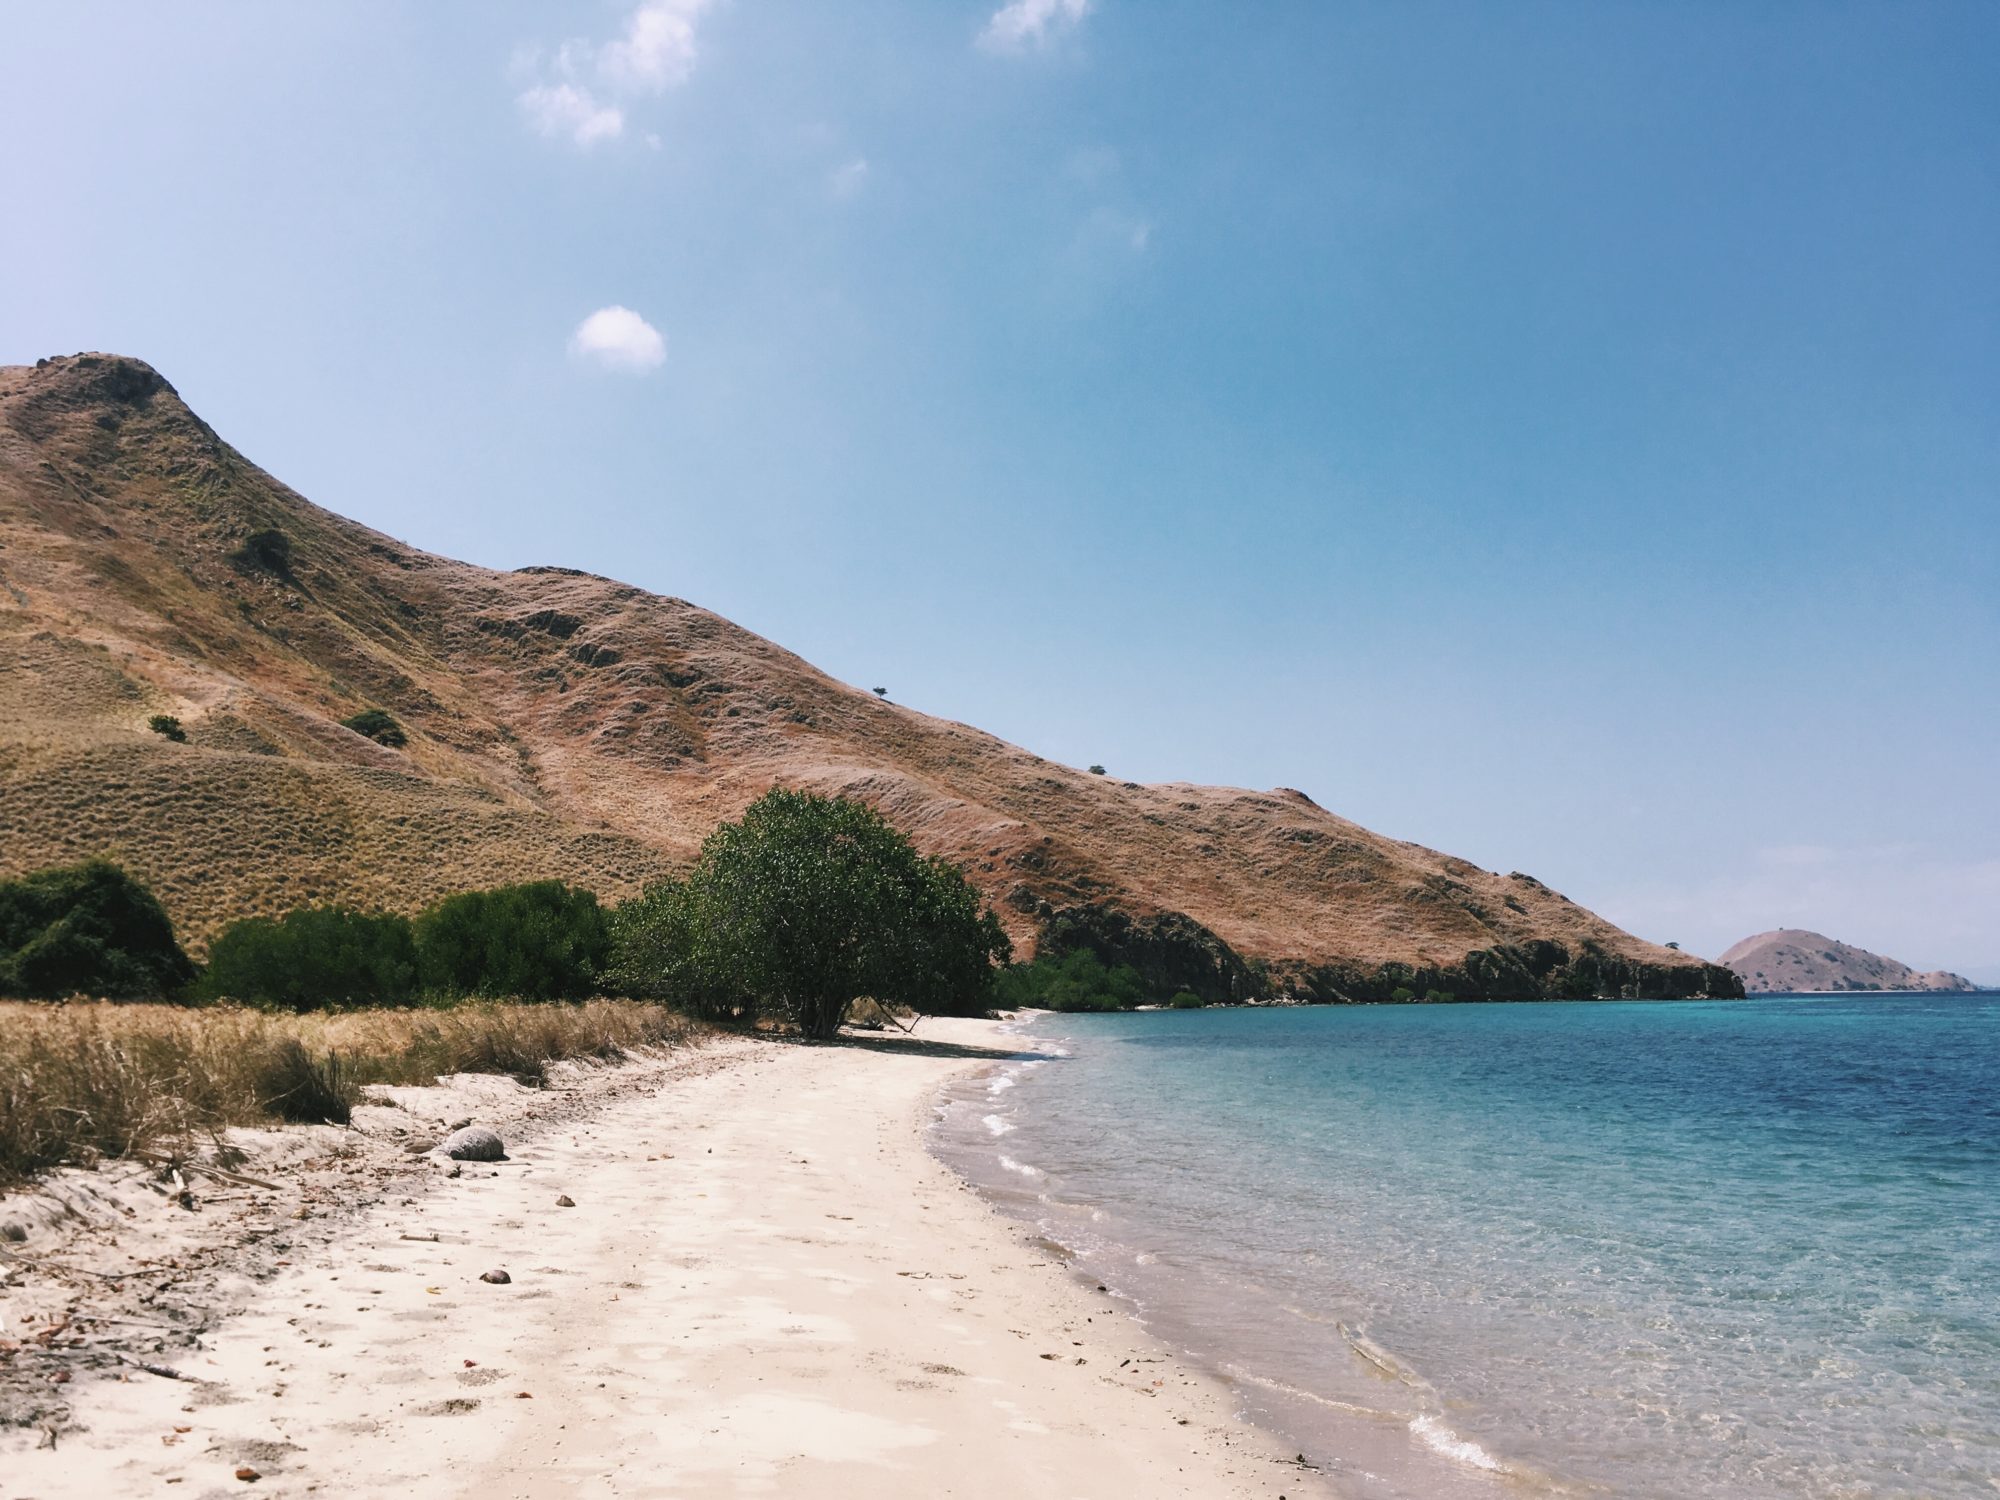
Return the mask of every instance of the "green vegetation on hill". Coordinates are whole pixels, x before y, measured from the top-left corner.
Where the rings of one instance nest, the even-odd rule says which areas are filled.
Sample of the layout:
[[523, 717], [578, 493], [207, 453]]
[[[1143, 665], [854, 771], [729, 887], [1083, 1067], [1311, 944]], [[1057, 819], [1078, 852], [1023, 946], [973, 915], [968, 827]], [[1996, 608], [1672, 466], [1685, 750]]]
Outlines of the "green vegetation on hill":
[[0, 994], [49, 999], [80, 993], [122, 999], [160, 998], [173, 994], [194, 978], [197, 970], [177, 942], [170, 919], [149, 890], [109, 861], [96, 860], [43, 870], [0, 884]]
[[779, 789], [762, 796], [737, 823], [725, 824], [709, 837], [687, 880], [660, 882], [618, 911], [614, 984], [628, 993], [666, 998], [703, 1017], [781, 1018], [816, 1040], [834, 1036], [855, 1000], [865, 997], [927, 1013], [978, 1013], [990, 1005], [995, 962], [1005, 962], [1012, 945], [957, 866], [922, 855], [872, 808], [855, 801]]
[[406, 733], [395, 718], [385, 710], [371, 707], [340, 721], [344, 727], [390, 748], [400, 748], [407, 744]]

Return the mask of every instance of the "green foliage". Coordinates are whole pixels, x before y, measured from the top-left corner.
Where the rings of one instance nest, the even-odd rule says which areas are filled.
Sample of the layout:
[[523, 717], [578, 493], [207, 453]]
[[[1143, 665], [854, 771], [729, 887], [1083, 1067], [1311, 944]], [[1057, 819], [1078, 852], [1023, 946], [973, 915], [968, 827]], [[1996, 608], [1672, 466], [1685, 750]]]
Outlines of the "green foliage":
[[290, 576], [292, 553], [290, 540], [283, 532], [276, 529], [266, 529], [250, 534], [239, 548], [231, 554], [231, 560], [242, 567], [260, 569], [285, 578]]
[[775, 789], [709, 837], [688, 880], [661, 882], [617, 911], [614, 985], [625, 993], [667, 999], [705, 1018], [777, 1017], [816, 1039], [834, 1036], [856, 998], [866, 997], [928, 1013], [977, 1013], [989, 1006], [994, 962], [1004, 962], [1012, 946], [961, 871], [943, 859], [925, 857], [871, 808], [848, 799]]
[[292, 910], [279, 920], [249, 919], [232, 923], [214, 942], [201, 987], [203, 994], [278, 1009], [302, 1011], [346, 1004], [399, 1005], [411, 1001], [416, 979], [416, 951], [410, 922], [399, 915], [362, 913], [335, 906]]
[[170, 919], [150, 890], [107, 861], [93, 860], [78, 865], [40, 870], [13, 882], [0, 882], [0, 994], [54, 999], [77, 993], [119, 999], [159, 998], [172, 993], [195, 977], [195, 968], [175, 939]]
[[398, 722], [386, 710], [371, 707], [341, 721], [342, 726], [390, 748], [402, 748], [407, 742], [407, 736]]
[[360, 1098], [358, 1080], [336, 1051], [329, 1050], [322, 1059], [314, 1057], [298, 1039], [287, 1039], [279, 1044], [256, 1073], [255, 1086], [260, 1104], [270, 1113], [291, 1123], [350, 1123], [353, 1105]]
[[1405, 1002], [1413, 1000], [1415, 996], [1414, 990], [1406, 986], [1399, 985], [1392, 990], [1391, 999], [1398, 1002]]
[[1198, 995], [1188, 990], [1181, 990], [1172, 996], [1167, 1003], [1169, 1007], [1175, 1010], [1201, 1008], [1207, 1003]]
[[1424, 998], [1427, 1003], [1450, 1003], [1454, 1001], [1455, 997], [1453, 993], [1433, 988], [1427, 990]]
[[447, 898], [423, 913], [414, 924], [418, 974], [423, 988], [441, 997], [515, 997], [525, 1000], [575, 999], [594, 993], [610, 955], [609, 925], [594, 894], [552, 880], [471, 892]]
[[187, 737], [180, 720], [173, 715], [158, 714], [149, 717], [148, 726], [151, 731], [175, 742], [185, 742]]
[[999, 978], [996, 988], [1002, 1004], [1009, 1007], [1092, 1012], [1130, 1010], [1148, 1000], [1143, 980], [1136, 970], [1124, 965], [1107, 966], [1087, 949], [1080, 948], [1062, 956], [1044, 955], [1029, 963], [1011, 965]]
[[1089, 774], [1099, 776], [1103, 776], [1107, 774], [1106, 767], [1100, 764], [1094, 764], [1088, 767]]

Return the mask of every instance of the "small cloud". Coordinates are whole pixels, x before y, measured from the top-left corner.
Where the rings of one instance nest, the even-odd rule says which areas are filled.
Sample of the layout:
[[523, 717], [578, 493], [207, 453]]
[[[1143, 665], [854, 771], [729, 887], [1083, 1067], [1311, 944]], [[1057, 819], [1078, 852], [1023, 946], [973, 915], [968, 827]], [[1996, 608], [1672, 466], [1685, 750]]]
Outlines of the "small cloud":
[[665, 360], [665, 342], [663, 336], [639, 314], [621, 305], [611, 305], [593, 312], [576, 329], [569, 346], [573, 357], [592, 360], [604, 368], [622, 373], [643, 374], [660, 366]]
[[845, 201], [855, 196], [864, 188], [871, 169], [866, 158], [856, 157], [831, 170], [827, 177], [828, 190], [834, 198]]
[[518, 103], [534, 128], [546, 137], [569, 136], [577, 145], [586, 147], [621, 134], [624, 126], [623, 110], [599, 100], [585, 89], [568, 83], [533, 86], [518, 95]]
[[1012, 0], [991, 15], [979, 38], [980, 45], [990, 52], [1016, 54], [1045, 47], [1057, 37], [1077, 26], [1091, 8], [1092, 0]]
[[638, 6], [628, 20], [625, 36], [601, 48], [597, 65], [605, 78], [615, 86], [634, 92], [657, 92], [686, 81], [697, 57], [696, 20], [710, 6], [711, 0], [650, 0]]
[[[646, 0], [629, 14], [623, 36], [602, 44], [576, 38], [563, 43], [545, 60], [540, 47], [517, 48], [509, 72], [518, 80], [532, 80], [517, 96], [517, 103], [533, 128], [550, 137], [567, 136], [583, 148], [623, 134], [626, 106], [633, 99], [685, 83], [697, 58], [696, 22], [713, 0]], [[645, 138], [652, 145], [657, 138], [649, 133]]]

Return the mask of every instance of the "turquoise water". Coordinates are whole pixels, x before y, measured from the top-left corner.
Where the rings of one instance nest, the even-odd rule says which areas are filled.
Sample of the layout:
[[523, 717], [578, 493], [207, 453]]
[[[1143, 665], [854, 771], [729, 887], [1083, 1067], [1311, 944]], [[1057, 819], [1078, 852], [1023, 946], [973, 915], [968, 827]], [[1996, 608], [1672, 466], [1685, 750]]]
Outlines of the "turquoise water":
[[943, 1108], [939, 1149], [984, 1190], [1066, 1246], [1160, 1332], [1232, 1379], [1251, 1414], [1286, 1431], [1352, 1495], [1604, 1494], [1639, 1497], [1988, 1497], [2000, 1489], [2000, 998], [1776, 997], [1732, 1002], [1313, 1008], [1039, 1018], [1021, 1039], [1038, 1053], [959, 1086]]

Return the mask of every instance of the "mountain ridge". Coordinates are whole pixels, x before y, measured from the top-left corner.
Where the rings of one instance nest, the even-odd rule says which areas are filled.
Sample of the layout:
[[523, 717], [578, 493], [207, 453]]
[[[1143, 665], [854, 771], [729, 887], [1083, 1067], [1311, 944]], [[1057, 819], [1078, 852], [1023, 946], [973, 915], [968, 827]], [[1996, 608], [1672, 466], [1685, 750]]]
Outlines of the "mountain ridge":
[[[1484, 995], [1737, 993], [1733, 973], [1635, 938], [1537, 882], [1369, 832], [1296, 792], [1123, 782], [1052, 763], [976, 729], [882, 700], [688, 601], [562, 567], [491, 570], [429, 554], [315, 506], [230, 448], [148, 364], [121, 355], [85, 354], [0, 369], [0, 758], [0, 874], [99, 851], [121, 858], [151, 882], [198, 946], [230, 917], [330, 899], [407, 910], [452, 888], [548, 874], [577, 880], [615, 899], [685, 864], [708, 831], [776, 783], [863, 797], [919, 843], [966, 866], [1022, 948], [1084, 945], [1214, 999], [1270, 990], [1315, 999], [1382, 997], [1398, 989]], [[338, 722], [367, 707], [387, 708], [409, 733], [406, 747], [378, 746]], [[182, 720], [185, 744], [145, 728], [157, 713]]]

